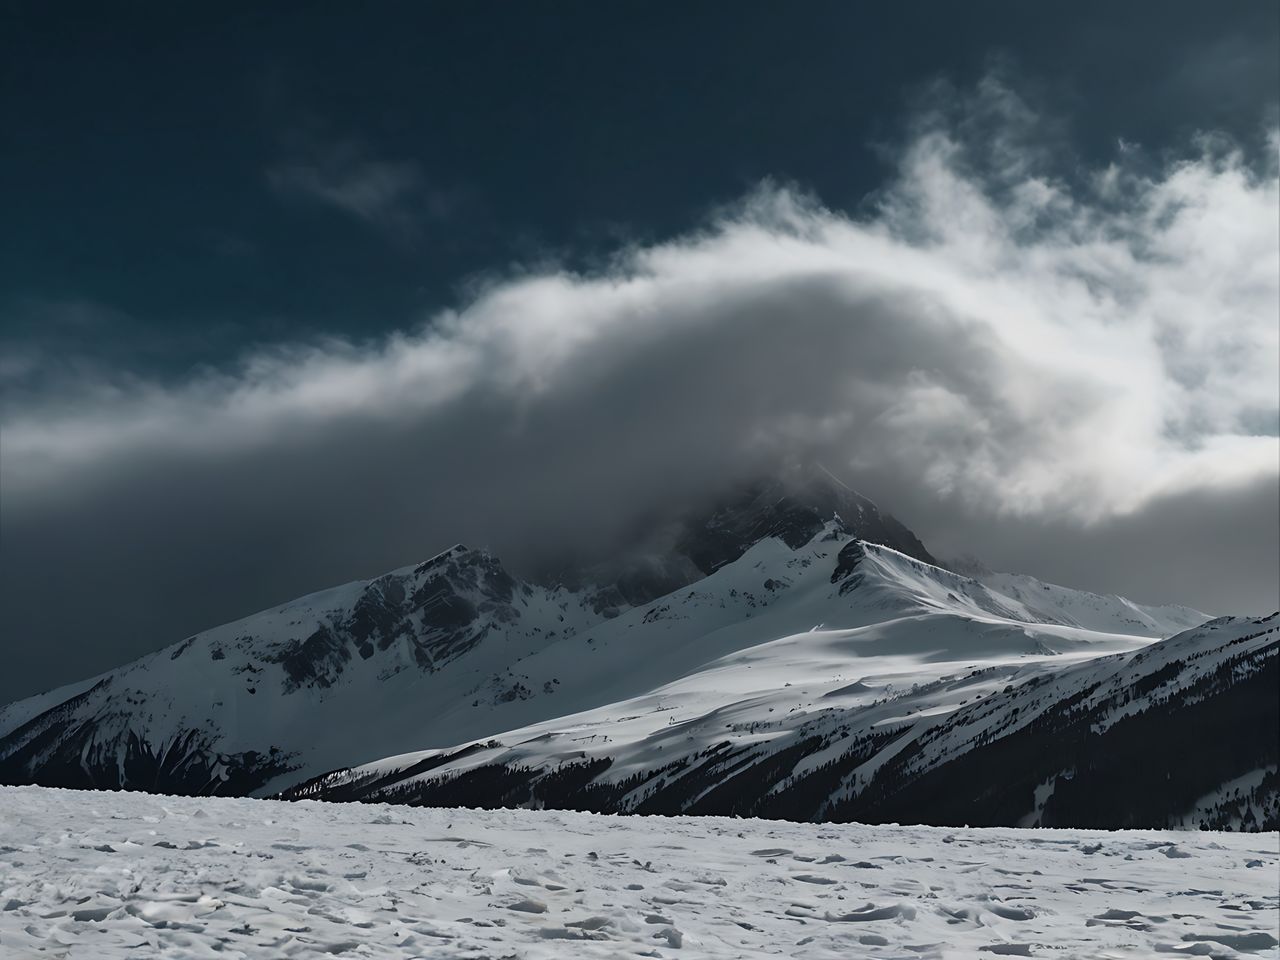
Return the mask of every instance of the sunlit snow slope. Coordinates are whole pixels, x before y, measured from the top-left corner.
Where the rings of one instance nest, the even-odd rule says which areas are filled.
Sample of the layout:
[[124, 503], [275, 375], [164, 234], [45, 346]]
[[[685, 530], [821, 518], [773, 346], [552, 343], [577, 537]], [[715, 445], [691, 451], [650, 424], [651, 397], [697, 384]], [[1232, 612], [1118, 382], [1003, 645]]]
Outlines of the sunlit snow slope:
[[[1028, 605], [1035, 593], [1017, 599], [882, 548], [847, 539], [830, 530], [799, 552], [762, 542], [730, 568], [645, 611], [581, 642], [614, 670], [611, 691], [671, 674], [679, 678], [599, 708], [441, 750], [427, 750], [329, 774], [289, 791], [288, 796], [490, 806], [551, 806], [607, 812], [733, 814], [791, 818], [971, 824], [1273, 828], [1277, 822], [1277, 661], [1280, 619], [1221, 618], [1161, 642], [1048, 622], [1049, 611]], [[1135, 628], [1122, 601], [1075, 596], [1076, 612]], [[760, 575], [787, 571], [761, 593], [750, 591]], [[527, 660], [525, 668], [542, 672], [549, 650]], [[643, 648], [626, 638], [644, 623]], [[1048, 592], [1061, 615], [1062, 590]]]

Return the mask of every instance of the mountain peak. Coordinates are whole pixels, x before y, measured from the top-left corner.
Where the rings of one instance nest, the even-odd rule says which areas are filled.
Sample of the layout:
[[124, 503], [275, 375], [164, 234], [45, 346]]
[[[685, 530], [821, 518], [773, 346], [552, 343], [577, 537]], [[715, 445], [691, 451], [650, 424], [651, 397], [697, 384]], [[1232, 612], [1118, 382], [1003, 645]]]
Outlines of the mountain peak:
[[889, 547], [934, 566], [941, 566], [912, 531], [865, 496], [860, 495], [821, 463], [811, 462], [787, 467], [776, 475], [746, 482], [714, 504], [708, 516], [687, 522], [678, 548], [705, 574], [738, 557], [752, 544], [772, 535], [796, 550], [817, 535], [828, 521], [837, 520], [850, 536]]
[[611, 610], [641, 605], [694, 582], [741, 557], [750, 548], [766, 538], [777, 538], [794, 550], [807, 544], [833, 522], [847, 535], [885, 546], [932, 565], [941, 566], [911, 530], [853, 489], [822, 463], [808, 461], [788, 464], [772, 472], [742, 480], [697, 505], [671, 515], [650, 517], [645, 534], [607, 560], [566, 565], [539, 580], [576, 589], [596, 589], [596, 607]]

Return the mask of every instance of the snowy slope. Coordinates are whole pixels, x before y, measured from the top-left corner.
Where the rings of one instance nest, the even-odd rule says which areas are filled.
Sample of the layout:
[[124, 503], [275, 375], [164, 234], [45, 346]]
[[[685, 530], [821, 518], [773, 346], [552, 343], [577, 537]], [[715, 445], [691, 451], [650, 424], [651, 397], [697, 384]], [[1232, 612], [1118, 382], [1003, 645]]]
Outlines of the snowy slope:
[[605, 812], [765, 815], [791, 818], [999, 825], [1192, 826], [1255, 829], [1280, 826], [1279, 756], [1280, 619], [1221, 618], [1167, 640], [1100, 657], [1098, 635], [1062, 626], [1019, 627], [998, 620], [936, 612], [915, 614], [844, 630], [817, 630], [747, 648], [641, 697], [457, 747], [401, 756], [328, 775], [289, 791], [286, 796], [440, 804], [554, 806]]
[[0, 906], [0, 955], [13, 960], [60, 957], [372, 958], [601, 958], [640, 957], [965, 960], [1003, 956], [1130, 960], [1163, 956], [1277, 959], [1278, 835], [813, 825], [749, 819], [610, 817], [550, 811], [429, 810], [356, 804], [283, 804], [243, 798], [184, 798], [0, 787]]
[[505, 665], [600, 618], [582, 596], [517, 582], [491, 556], [458, 546], [424, 563], [377, 578], [324, 591], [198, 635], [86, 683], [0, 709], [0, 777], [12, 783], [26, 779], [71, 786], [124, 786], [188, 793], [252, 791], [293, 770], [357, 756], [436, 712], [436, 702], [462, 696], [498, 703], [521, 692], [502, 685]]
[[1157, 617], [1153, 617], [1151, 609], [1120, 598], [1097, 595], [1089, 592], [1068, 589], [1044, 583], [1029, 576], [1004, 573], [985, 573], [976, 579], [1001, 594], [1027, 604], [1031, 608], [1052, 612], [1055, 620], [1097, 630], [1112, 631], [1124, 620], [1126, 607], [1130, 625], [1134, 632], [1161, 631], [1174, 621], [1184, 628], [1197, 625], [1205, 620], [1203, 614], [1185, 607], [1169, 606], [1161, 608]]

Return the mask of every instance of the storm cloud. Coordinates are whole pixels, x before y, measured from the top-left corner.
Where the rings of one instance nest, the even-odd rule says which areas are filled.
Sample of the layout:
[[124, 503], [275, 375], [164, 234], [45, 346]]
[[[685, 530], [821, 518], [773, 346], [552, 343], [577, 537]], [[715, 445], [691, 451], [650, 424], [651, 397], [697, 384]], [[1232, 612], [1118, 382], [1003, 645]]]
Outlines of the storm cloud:
[[1275, 130], [1259, 158], [1235, 143], [1203, 135], [1177, 156], [1155, 160], [1124, 144], [1106, 169], [1063, 171], [1040, 140], [1046, 126], [1011, 90], [989, 80], [978, 94], [922, 116], [898, 154], [893, 178], [855, 214], [832, 210], [796, 187], [768, 182], [688, 236], [616, 250], [606, 266], [590, 274], [543, 268], [488, 281], [467, 302], [381, 341], [286, 343], [247, 355], [239, 365], [161, 383], [116, 372], [10, 392], [0, 433], [6, 635], [13, 640], [0, 700], [98, 671], [199, 629], [318, 588], [417, 561], [457, 541], [491, 548], [520, 569], [572, 550], [614, 550], [644, 518], [789, 458], [819, 457], [899, 516], [938, 554], [974, 553], [994, 565], [1151, 601], [1179, 601], [1214, 612], [1255, 612], [1277, 605], [1280, 473], [1280, 183]]

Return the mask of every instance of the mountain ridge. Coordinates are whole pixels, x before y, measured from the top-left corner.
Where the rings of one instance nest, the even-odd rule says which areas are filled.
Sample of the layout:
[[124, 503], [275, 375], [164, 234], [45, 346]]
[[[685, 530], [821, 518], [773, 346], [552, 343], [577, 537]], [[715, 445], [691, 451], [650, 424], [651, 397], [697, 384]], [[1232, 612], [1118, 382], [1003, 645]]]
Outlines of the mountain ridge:
[[[1280, 615], [1263, 618], [1220, 618], [1143, 648], [1029, 671], [987, 666], [850, 707], [835, 705], [779, 729], [759, 710], [746, 737], [714, 731], [716, 716], [680, 719], [682, 728], [707, 734], [687, 746], [661, 729], [632, 743], [578, 747], [585, 739], [579, 732], [604, 728], [597, 718], [561, 721], [561, 731], [537, 727], [448, 750], [426, 752], [329, 773], [283, 792], [283, 798], [491, 807], [544, 806], [604, 813], [733, 815], [805, 820], [926, 823], [945, 826], [1063, 826], [1069, 823], [1110, 829], [1186, 827], [1275, 830], [1280, 826], [1280, 790], [1276, 737], [1242, 737], [1241, 729], [1275, 729], [1280, 720], [1274, 691], [1280, 678]], [[861, 680], [826, 694], [840, 698], [870, 692]], [[574, 742], [576, 749], [555, 751], [555, 740]], [[951, 688], [951, 710], [935, 710]]]
[[[759, 712], [803, 707], [770, 699], [780, 691], [739, 688], [743, 676], [775, 677], [780, 690], [816, 680], [796, 663], [820, 662], [821, 697], [847, 698], [857, 685], [914, 675], [916, 683], [936, 683], [940, 664], [990, 661], [998, 669], [1060, 657], [1083, 659], [1138, 647], [1205, 619], [1187, 608], [1146, 606], [1011, 576], [994, 587], [941, 568], [913, 534], [843, 485], [820, 481], [818, 488], [768, 483], [735, 490], [694, 522], [682, 517], [673, 555], [688, 561], [701, 575], [649, 601], [614, 584], [529, 581], [512, 575], [493, 555], [458, 544], [421, 563], [306, 596], [207, 631], [97, 677], [0, 708], [0, 782], [196, 793], [280, 794], [340, 769], [433, 748], [413, 764], [452, 750], [480, 759], [478, 744], [517, 731], [571, 723], [573, 717], [670, 694], [678, 707], [743, 714], [739, 721], [760, 728]], [[604, 735], [645, 739], [671, 710], [660, 704]], [[863, 538], [878, 533], [916, 555]], [[880, 672], [860, 678], [844, 675], [864, 668]], [[723, 682], [698, 688], [710, 676]]]

